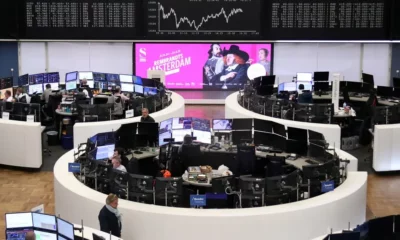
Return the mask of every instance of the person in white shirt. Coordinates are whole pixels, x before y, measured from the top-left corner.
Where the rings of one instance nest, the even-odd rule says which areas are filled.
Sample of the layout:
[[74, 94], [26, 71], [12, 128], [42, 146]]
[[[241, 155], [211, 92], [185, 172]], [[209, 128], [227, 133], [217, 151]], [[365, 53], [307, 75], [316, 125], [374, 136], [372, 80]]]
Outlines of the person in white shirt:
[[114, 156], [111, 161], [112, 161], [113, 168], [118, 170], [120, 171], [127, 172], [126, 168], [122, 165], [121, 164], [121, 159], [119, 157], [115, 156]]
[[[81, 91], [85, 94], [86, 98], [90, 98], [90, 96], [88, 90], [85, 88]], [[87, 79], [83, 78], [85, 79], [82, 79], [81, 84], [81, 86], [87, 86]]]
[[42, 97], [41, 95], [41, 99], [45, 101], [45, 103], [48, 103], [49, 99], [49, 97], [52, 93], [51, 85], [50, 84], [46, 84], [45, 87], [46, 88], [43, 92]]
[[15, 96], [18, 101], [20, 102], [23, 97], [25, 97], [26, 103], [28, 103], [29, 104], [31, 99], [29, 95], [25, 93], [24, 92], [22, 88], [18, 88], [17, 91], [16, 96]]
[[10, 90], [6, 90], [5, 93], [4, 101], [7, 102], [13, 102], [14, 100], [12, 96], [11, 95], [11, 91]]

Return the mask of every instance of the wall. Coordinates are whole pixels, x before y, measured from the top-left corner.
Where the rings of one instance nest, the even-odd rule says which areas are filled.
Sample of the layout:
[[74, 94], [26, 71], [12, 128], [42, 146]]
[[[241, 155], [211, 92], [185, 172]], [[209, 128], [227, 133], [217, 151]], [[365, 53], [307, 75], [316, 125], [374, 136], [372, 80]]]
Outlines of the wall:
[[[390, 77], [391, 61], [390, 56], [391, 48], [391, 44], [332, 43], [275, 43], [274, 60], [274, 72], [277, 77], [277, 82], [284, 82], [291, 81], [293, 77], [298, 72], [331, 71], [331, 75], [336, 72], [341, 73], [345, 80], [354, 81], [360, 81], [362, 71], [375, 75], [375, 84], [385, 86], [391, 84]], [[64, 82], [66, 72], [74, 70], [86, 71], [85, 70], [106, 72], [125, 73], [132, 73], [132, 43], [75, 42], [20, 42], [20, 70], [21, 74], [30, 73], [30, 74], [47, 71], [60, 71], [61, 81]]]
[[[14, 85], [18, 85], [18, 78], [19, 74], [18, 69], [18, 43], [16, 42], [1, 42], [0, 40], [0, 78], [5, 77], [9, 77], [13, 75], [14, 77]], [[11, 72], [11, 67], [15, 71]]]

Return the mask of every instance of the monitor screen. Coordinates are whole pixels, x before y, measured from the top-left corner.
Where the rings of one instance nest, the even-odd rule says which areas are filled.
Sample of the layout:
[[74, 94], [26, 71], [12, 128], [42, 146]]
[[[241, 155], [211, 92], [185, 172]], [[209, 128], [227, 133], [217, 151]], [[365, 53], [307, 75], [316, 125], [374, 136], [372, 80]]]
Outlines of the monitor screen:
[[59, 90], [59, 83], [49, 83], [51, 86], [51, 90], [55, 91]]
[[329, 71], [325, 71], [327, 72], [314, 72], [314, 82], [317, 81], [328, 81], [329, 79]]
[[34, 94], [35, 92], [39, 94], [39, 93], [43, 93], [43, 84], [35, 84], [33, 85], [29, 85], [29, 94]]
[[174, 129], [176, 130], [172, 130], [172, 138], [176, 139], [175, 140], [175, 142], [183, 142], [184, 138], [186, 135], [190, 135], [191, 137], [191, 129]]
[[383, 97], [392, 97], [393, 95], [393, 87], [379, 86], [377, 88], [377, 95]]
[[206, 131], [210, 131], [211, 126], [210, 125], [210, 120], [208, 119], [192, 118], [192, 123], [193, 129], [198, 130]]
[[33, 85], [34, 84], [42, 84], [44, 81], [44, 73], [40, 73], [40, 74], [29, 75], [28, 80], [29, 80], [29, 84]]
[[106, 74], [104, 73], [93, 72], [93, 79], [94, 81], [105, 82], [106, 80]]
[[172, 138], [172, 136], [171, 131], [167, 131], [162, 133], [160, 131], [159, 138], [159, 146], [164, 146], [162, 145], [168, 144], [168, 142], [164, 142], [164, 139], [171, 138]]
[[65, 238], [60, 235], [58, 235], [58, 240], [69, 240]]
[[133, 83], [133, 76], [131, 75], [124, 75], [120, 74], [119, 77], [121, 83]]
[[297, 86], [295, 82], [285, 82], [287, 83], [283, 83], [279, 84], [278, 88], [278, 92], [285, 91], [292, 92], [297, 91]]
[[6, 219], [6, 227], [7, 229], [16, 228], [22, 228], [33, 227], [32, 213], [7, 213], [6, 216], [5, 221]]
[[362, 73], [362, 78], [363, 82], [370, 84], [373, 86], [374, 84], [374, 79], [373, 75], [364, 73]]
[[66, 82], [66, 89], [67, 91], [76, 89], [76, 82], [74, 81], [70, 81], [72, 82]]
[[74, 228], [73, 224], [72, 224], [68, 222], [63, 220], [64, 219], [57, 218], [57, 223], [58, 233], [70, 239], [74, 239]]
[[44, 76], [44, 83], [58, 83], [60, 82], [59, 73], [57, 72], [54, 72], [50, 73], [45, 73]]
[[33, 221], [33, 225], [34, 227], [51, 231], [57, 231], [56, 224], [56, 217], [53, 215], [49, 215], [37, 213], [32, 213]]
[[254, 130], [266, 132], [272, 132], [272, 122], [271, 122], [267, 120], [258, 119], [254, 119]]
[[299, 91], [299, 87], [301, 84], [305, 87], [304, 88], [303, 90], [307, 90], [312, 91], [312, 83], [310, 82], [297, 82], [297, 88]]
[[312, 73], [297, 73], [297, 78], [296, 76], [297, 81], [307, 81], [311, 82], [312, 80]]
[[253, 123], [253, 119], [249, 119], [243, 118], [245, 119], [233, 119], [232, 129], [235, 130], [248, 130], [252, 129]]
[[78, 72], [69, 72], [71, 73], [66, 73], [65, 82], [75, 81], [78, 80]]
[[98, 146], [97, 149], [96, 156], [96, 160], [108, 159], [112, 157], [114, 153], [115, 145], [116, 144], [109, 144], [111, 145]]
[[24, 74], [26, 75], [19, 76], [18, 80], [18, 84], [19, 86], [28, 85], [28, 80], [29, 76], [28, 74]]
[[362, 88], [362, 84], [363, 86], [362, 82], [355, 82], [347, 81], [347, 88], [348, 92], [359, 92]]
[[143, 86], [141, 85], [134, 84], [134, 87], [135, 93], [143, 94], [144, 92]]
[[134, 85], [130, 83], [121, 83], [121, 91], [126, 92], [134, 92]]
[[192, 125], [191, 127], [192, 119], [190, 118], [173, 118], [172, 129], [191, 129]]
[[133, 76], [133, 78], [134, 84], [143, 85], [142, 78], [138, 76]]
[[213, 119], [213, 130], [232, 130], [232, 119]]
[[164, 133], [165, 132], [170, 131], [172, 130], [172, 126], [173, 120], [171, 117], [170, 119], [168, 119], [164, 121], [160, 122], [159, 131], [160, 133]]
[[323, 81], [324, 82], [319, 81], [321, 82], [314, 82], [314, 91], [329, 91], [329, 82]]
[[6, 230], [6, 240], [25, 240], [26, 235], [27, 233], [32, 231], [32, 229], [28, 228], [24, 229], [20, 229], [16, 230], [17, 229], [10, 230]]
[[79, 80], [85, 79], [88, 80], [93, 80], [93, 72], [79, 72]]
[[193, 130], [193, 137], [195, 137], [198, 139], [195, 141], [207, 144], [211, 144], [211, 132], [207, 131], [195, 130]]
[[36, 236], [36, 239], [39, 240], [57, 240], [57, 234], [53, 233], [46, 232], [35, 230], [34, 232]]
[[146, 78], [142, 78], [142, 80], [143, 86], [148, 87], [155, 87], [155, 83], [153, 79]]
[[119, 74], [106, 74], [106, 78], [107, 82], [113, 83], [117, 84], [115, 83], [119, 83]]
[[144, 87], [144, 95], [156, 95], [157, 93], [157, 88], [148, 87]]

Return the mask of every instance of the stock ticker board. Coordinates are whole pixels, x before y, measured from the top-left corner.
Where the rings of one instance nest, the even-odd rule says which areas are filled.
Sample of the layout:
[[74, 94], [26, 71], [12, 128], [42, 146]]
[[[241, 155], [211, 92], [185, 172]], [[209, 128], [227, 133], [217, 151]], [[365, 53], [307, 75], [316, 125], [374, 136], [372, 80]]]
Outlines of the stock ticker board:
[[399, 9], [400, 1], [388, 0], [233, 0], [56, 0], [4, 0], [5, 7], [0, 8], [0, 38], [13, 39], [53, 39], [112, 40], [196, 40], [200, 39], [215, 40], [390, 40], [400, 36], [400, 14], [396, 14], [395, 9]]

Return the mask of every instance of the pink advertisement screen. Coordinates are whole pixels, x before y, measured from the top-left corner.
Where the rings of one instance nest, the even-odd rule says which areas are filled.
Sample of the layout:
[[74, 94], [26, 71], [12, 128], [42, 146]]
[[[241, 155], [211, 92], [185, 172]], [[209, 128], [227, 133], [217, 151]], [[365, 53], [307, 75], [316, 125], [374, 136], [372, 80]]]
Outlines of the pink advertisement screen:
[[[149, 69], [165, 71], [166, 75], [165, 84], [168, 89], [203, 89], [208, 90], [233, 89], [237, 89], [248, 81], [248, 68], [261, 70], [263, 74], [270, 75], [272, 67], [272, 44], [254, 44], [250, 43], [230, 44], [222, 44], [174, 43], [170, 44], [166, 43], [150, 43], [146, 44], [135, 44], [135, 75], [143, 77], [147, 77], [147, 70]], [[250, 67], [255, 63], [259, 66]]]

